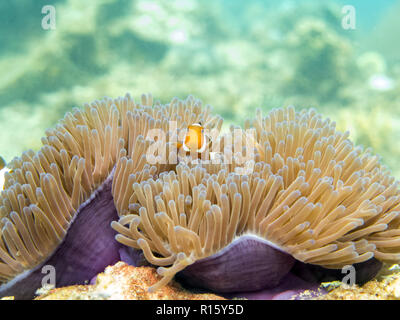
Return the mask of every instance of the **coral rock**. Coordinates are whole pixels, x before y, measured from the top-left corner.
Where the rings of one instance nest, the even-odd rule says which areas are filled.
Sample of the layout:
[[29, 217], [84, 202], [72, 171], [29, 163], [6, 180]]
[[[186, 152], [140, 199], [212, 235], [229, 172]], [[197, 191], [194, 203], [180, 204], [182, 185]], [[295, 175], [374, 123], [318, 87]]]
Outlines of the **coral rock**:
[[224, 298], [213, 294], [202, 293], [201, 294], [188, 292], [175, 282], [168, 283], [168, 285], [153, 293], [148, 293], [148, 288], [156, 283], [161, 278], [153, 267], [133, 267], [123, 262], [119, 262], [113, 266], [108, 266], [103, 273], [99, 274], [94, 285], [79, 285], [53, 289], [35, 299], [40, 300], [224, 300]]
[[334, 289], [326, 295], [315, 298], [318, 300], [400, 300], [400, 273], [397, 269], [397, 272], [381, 277], [381, 279], [375, 279], [368, 282], [362, 286], [354, 285], [350, 286], [345, 284], [341, 284], [338, 288]]

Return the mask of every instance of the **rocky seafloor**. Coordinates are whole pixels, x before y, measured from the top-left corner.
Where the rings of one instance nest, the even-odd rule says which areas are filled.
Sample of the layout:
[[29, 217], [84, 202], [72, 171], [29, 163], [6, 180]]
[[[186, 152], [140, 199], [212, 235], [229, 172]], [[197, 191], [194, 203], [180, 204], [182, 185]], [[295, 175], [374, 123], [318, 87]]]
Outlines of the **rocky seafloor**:
[[[147, 291], [150, 287], [160, 280], [155, 268], [147, 266], [135, 267], [119, 261], [114, 265], [107, 268], [97, 276], [93, 284], [78, 285], [56, 288], [45, 286], [37, 290], [35, 300], [227, 300], [223, 296], [210, 292], [194, 292], [181, 286], [178, 282], [173, 281], [164, 287], [154, 292]], [[400, 269], [398, 265], [384, 265], [382, 269], [376, 278], [360, 286], [356, 285], [351, 286], [337, 281], [321, 283], [320, 287], [314, 291], [306, 290], [287, 299], [292, 300], [400, 300]], [[1, 298], [3, 300], [14, 300], [13, 296]], [[233, 299], [246, 299], [241, 296]]]

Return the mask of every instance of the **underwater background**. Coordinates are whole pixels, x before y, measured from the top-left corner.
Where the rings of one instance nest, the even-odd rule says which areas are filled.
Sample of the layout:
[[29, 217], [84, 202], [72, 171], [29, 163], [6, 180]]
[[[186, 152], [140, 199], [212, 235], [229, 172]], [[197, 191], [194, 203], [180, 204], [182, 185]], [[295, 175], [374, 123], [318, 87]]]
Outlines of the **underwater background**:
[[400, 179], [400, 48], [400, 0], [350, 0], [346, 1], [288, 0], [113, 0], [17, 0], [0, 2], [0, 154], [7, 162], [27, 149], [39, 149], [44, 132], [73, 107], [107, 96], [117, 97], [129, 92], [138, 100], [142, 93], [151, 92], [156, 100], [166, 103], [175, 96], [183, 98], [191, 94], [212, 105], [214, 112], [224, 117], [225, 127], [233, 123], [243, 125], [245, 119], [254, 115], [256, 107], [265, 110], [294, 104], [297, 109], [312, 107], [336, 122], [340, 131], [351, 130], [350, 138], [356, 143], [373, 149], [391, 169], [396, 178]]

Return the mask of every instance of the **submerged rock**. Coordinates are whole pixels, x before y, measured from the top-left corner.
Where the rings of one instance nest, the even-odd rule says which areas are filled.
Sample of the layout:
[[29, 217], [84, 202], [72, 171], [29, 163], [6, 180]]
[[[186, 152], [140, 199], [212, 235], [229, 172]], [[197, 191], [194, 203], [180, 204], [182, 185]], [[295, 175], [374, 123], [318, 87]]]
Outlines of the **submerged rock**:
[[[384, 267], [376, 278], [361, 286], [355, 285], [350, 286], [342, 283], [327, 294], [316, 298], [318, 300], [400, 300], [400, 272], [397, 264], [395, 266], [388, 269]], [[325, 284], [329, 286], [329, 283]]]
[[119, 262], [114, 265], [107, 267], [104, 272], [98, 275], [94, 285], [77, 285], [53, 289], [39, 296], [34, 300], [224, 300], [224, 298], [214, 294], [208, 293], [192, 293], [182, 288], [178, 283], [174, 282], [169, 283], [168, 285], [153, 293], [148, 293], [148, 288], [160, 280], [161, 276], [159, 276], [154, 268], [150, 267], [133, 267], [123, 262]]

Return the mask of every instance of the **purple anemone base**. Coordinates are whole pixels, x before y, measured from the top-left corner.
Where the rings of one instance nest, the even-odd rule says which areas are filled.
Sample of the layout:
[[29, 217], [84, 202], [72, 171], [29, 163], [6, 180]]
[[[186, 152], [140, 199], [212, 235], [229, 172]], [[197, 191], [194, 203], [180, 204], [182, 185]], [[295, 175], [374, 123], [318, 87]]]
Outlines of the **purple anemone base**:
[[[340, 270], [327, 269], [316, 265], [307, 264], [297, 261], [290, 255], [284, 252], [269, 242], [256, 236], [246, 235], [236, 239], [228, 246], [212, 256], [200, 260], [189, 266], [179, 273], [176, 278], [185, 286], [192, 289], [199, 288], [210, 290], [227, 298], [242, 298], [261, 300], [310, 299], [326, 293], [324, 289], [320, 287], [321, 282], [342, 280], [347, 275]], [[375, 277], [383, 264], [374, 258], [362, 263], [354, 264], [356, 275], [356, 283], [361, 285]], [[307, 289], [307, 295], [302, 295]]]
[[191, 286], [209, 289], [215, 292], [225, 292], [254, 291], [267, 288], [275, 288], [289, 272], [296, 261], [293, 257], [264, 240], [255, 236], [245, 235], [236, 239], [230, 244], [217, 253], [211, 256], [197, 261], [180, 272], [180, 276], [184, 277], [186, 282]]
[[103, 271], [108, 265], [112, 265], [120, 260], [119, 250], [122, 246], [115, 239], [116, 232], [110, 227], [110, 222], [118, 219], [118, 215], [114, 205], [111, 193], [111, 178], [108, 178], [101, 187], [94, 192], [91, 198], [78, 209], [75, 219], [69, 228], [65, 238], [48, 260], [34, 269], [27, 271], [0, 287], [0, 296], [13, 296], [17, 299], [32, 299], [35, 295], [35, 291], [42, 286], [42, 281], [47, 274], [46, 272], [42, 273], [43, 266], [49, 265], [54, 267], [56, 281], [55, 286], [59, 287], [79, 284], [83, 284], [90, 281], [95, 275]]

